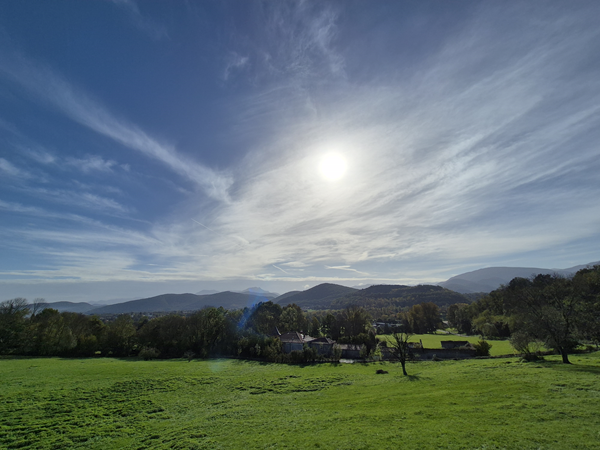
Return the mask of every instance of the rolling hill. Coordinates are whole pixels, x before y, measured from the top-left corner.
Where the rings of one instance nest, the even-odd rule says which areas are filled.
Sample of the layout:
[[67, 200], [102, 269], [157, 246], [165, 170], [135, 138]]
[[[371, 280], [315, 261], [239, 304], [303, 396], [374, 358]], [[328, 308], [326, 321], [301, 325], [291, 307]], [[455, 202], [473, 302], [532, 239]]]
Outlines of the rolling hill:
[[351, 305], [356, 305], [368, 308], [391, 308], [395, 309], [410, 306], [419, 303], [432, 302], [440, 306], [444, 306], [456, 303], [469, 303], [468, 299], [460, 294], [436, 285], [405, 286], [401, 285], [374, 285], [361, 290], [328, 283], [317, 286], [308, 290], [290, 295], [285, 294], [274, 300], [282, 306], [294, 303], [304, 309], [313, 309], [317, 310], [330, 309], [343, 309]]
[[154, 297], [105, 306], [88, 311], [89, 314], [110, 314], [133, 313], [168, 312], [183, 311], [189, 311], [198, 310], [208, 306], [221, 306], [227, 309], [237, 309], [252, 305], [259, 302], [264, 302], [270, 300], [269, 298], [259, 295], [248, 293], [241, 293], [227, 291], [209, 295], [183, 294], [165, 294]]
[[363, 307], [372, 313], [393, 313], [420, 303], [430, 302], [442, 307], [457, 303], [469, 303], [469, 300], [463, 295], [441, 287], [433, 285], [419, 285], [415, 286], [393, 285], [375, 285], [370, 287], [333, 300], [327, 307], [330, 309], [343, 309], [351, 305], [355, 305]]
[[272, 301], [283, 306], [294, 303], [303, 309], [326, 309], [334, 300], [357, 291], [357, 289], [329, 283], [324, 283], [301, 292], [284, 294]]

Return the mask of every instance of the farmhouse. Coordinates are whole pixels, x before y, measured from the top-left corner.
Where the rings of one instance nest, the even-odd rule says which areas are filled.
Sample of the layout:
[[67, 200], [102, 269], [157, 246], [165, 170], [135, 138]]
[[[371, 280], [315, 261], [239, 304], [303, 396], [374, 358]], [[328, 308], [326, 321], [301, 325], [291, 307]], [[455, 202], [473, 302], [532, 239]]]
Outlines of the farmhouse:
[[[289, 353], [293, 351], [303, 351], [304, 345], [309, 343], [315, 339], [307, 335], [304, 335], [298, 332], [287, 332], [276, 336], [280, 339], [284, 353]], [[278, 329], [276, 333], [279, 333]]]
[[336, 343], [336, 341], [326, 337], [322, 337], [320, 338], [314, 339], [308, 342], [309, 347], [316, 349], [319, 355], [331, 355], [333, 352], [333, 348]]
[[275, 337], [278, 337], [282, 344], [282, 349], [284, 353], [290, 353], [293, 351], [303, 351], [305, 345], [316, 350], [318, 354], [324, 356], [333, 354], [333, 348], [336, 342], [328, 337], [314, 338], [308, 335], [304, 335], [298, 332], [287, 332], [282, 334], [276, 329]]

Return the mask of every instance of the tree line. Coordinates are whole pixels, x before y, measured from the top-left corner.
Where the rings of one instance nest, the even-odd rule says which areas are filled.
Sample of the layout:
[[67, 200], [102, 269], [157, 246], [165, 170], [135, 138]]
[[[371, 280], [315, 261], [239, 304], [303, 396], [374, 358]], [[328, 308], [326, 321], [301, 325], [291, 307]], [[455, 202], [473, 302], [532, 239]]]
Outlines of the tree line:
[[[351, 305], [342, 310], [307, 313], [294, 303], [284, 307], [270, 301], [260, 303], [251, 308], [237, 310], [209, 307], [188, 315], [171, 314], [153, 318], [124, 314], [102, 320], [98, 317], [69, 312], [61, 312], [47, 307], [41, 298], [30, 304], [23, 297], [0, 302], [0, 354], [39, 356], [129, 356], [138, 354], [145, 357], [179, 357], [190, 355], [204, 358], [214, 356], [260, 357], [273, 360], [285, 360], [277, 335], [290, 331], [297, 331], [315, 338], [328, 337], [340, 343], [364, 345], [366, 355], [373, 353], [380, 342], [376, 333], [401, 328], [410, 332], [421, 333], [435, 331], [441, 324], [439, 307], [432, 303], [418, 304], [401, 314], [396, 322], [385, 330], [373, 328], [371, 314], [361, 306]], [[315, 357], [308, 354], [304, 358]]]
[[0, 303], [0, 354], [40, 356], [128, 356], [140, 353], [151, 356], [174, 357], [192, 354], [199, 357], [226, 356], [257, 357], [282, 353], [280, 344], [276, 337], [278, 332], [296, 331], [316, 337], [327, 336], [349, 340], [368, 334], [371, 329], [371, 318], [363, 308], [355, 307], [322, 316], [308, 315], [294, 304], [284, 307], [269, 301], [241, 310], [227, 310], [223, 308], [207, 307], [188, 316], [173, 314], [154, 318], [142, 317], [136, 320], [126, 313], [110, 320], [102, 320], [98, 317], [69, 312], [62, 312], [46, 307], [39, 300], [30, 305], [25, 298], [17, 298]]
[[[23, 297], [0, 302], [0, 354], [43, 356], [127, 356], [140, 354], [150, 357], [180, 357], [186, 354], [201, 357], [222, 356], [259, 357], [274, 360], [285, 360], [276, 334], [294, 330], [316, 338], [326, 336], [340, 343], [364, 345], [366, 354], [374, 352], [379, 344], [377, 333], [390, 334], [397, 332], [420, 334], [433, 332], [442, 326], [440, 308], [432, 302], [416, 304], [396, 314], [393, 321], [387, 321], [382, 328], [374, 328], [369, 310], [355, 304], [344, 309], [306, 312], [294, 304], [283, 307], [270, 301], [239, 310], [209, 307], [187, 316], [172, 314], [156, 318], [138, 317], [124, 314], [110, 320], [47, 308], [41, 300], [30, 304]], [[600, 342], [600, 265], [578, 271], [574, 276], [538, 275], [529, 279], [518, 278], [472, 303], [453, 304], [446, 309], [448, 324], [462, 334], [480, 334], [484, 339], [508, 338], [516, 350], [532, 358], [542, 345], [561, 354], [564, 362], [569, 362], [568, 354], [584, 341]], [[315, 355], [305, 354], [304, 358], [309, 359]]]
[[486, 338], [510, 338], [511, 343], [516, 350], [531, 358], [535, 357], [536, 350], [543, 346], [554, 350], [561, 355], [564, 363], [569, 363], [568, 354], [583, 342], [600, 342], [600, 265], [578, 271], [573, 277], [541, 274], [530, 278], [515, 278], [503, 286], [471, 304], [455, 304], [448, 307], [447, 316], [449, 324], [463, 334], [480, 334]]

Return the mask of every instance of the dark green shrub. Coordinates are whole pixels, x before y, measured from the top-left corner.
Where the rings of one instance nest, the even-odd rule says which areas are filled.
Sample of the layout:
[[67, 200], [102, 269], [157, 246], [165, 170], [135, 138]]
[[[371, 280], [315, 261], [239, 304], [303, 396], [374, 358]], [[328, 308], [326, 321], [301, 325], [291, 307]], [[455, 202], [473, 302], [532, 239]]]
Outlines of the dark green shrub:
[[156, 348], [150, 347], [143, 347], [140, 351], [138, 355], [141, 359], [142, 358], [147, 361], [156, 358], [160, 355], [160, 353]]
[[492, 345], [488, 343], [488, 342], [484, 340], [480, 340], [479, 342], [473, 345], [475, 347], [477, 354], [477, 356], [489, 356], [490, 354], [490, 350], [492, 347]]

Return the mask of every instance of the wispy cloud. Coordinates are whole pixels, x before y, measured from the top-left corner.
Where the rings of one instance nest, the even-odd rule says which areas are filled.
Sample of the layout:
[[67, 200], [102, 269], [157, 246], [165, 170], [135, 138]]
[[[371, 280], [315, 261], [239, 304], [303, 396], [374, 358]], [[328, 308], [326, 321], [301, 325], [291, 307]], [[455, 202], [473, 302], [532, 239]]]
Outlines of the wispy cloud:
[[287, 271], [278, 266], [273, 264], [272, 266], [284, 273], [288, 275], [291, 275]]
[[226, 59], [226, 66], [223, 74], [223, 78], [226, 82], [230, 77], [233, 72], [241, 70], [248, 65], [249, 60], [249, 56], [242, 56], [235, 52], [230, 52]]
[[38, 163], [43, 165], [54, 164], [57, 160], [56, 156], [42, 148], [32, 148], [24, 146], [21, 146], [19, 150], [24, 155], [32, 159]]
[[280, 264], [280, 265], [286, 266], [292, 268], [299, 269], [304, 268], [309, 266], [309, 265], [299, 261], [293, 261]]
[[95, 172], [93, 171], [104, 172], [111, 172], [116, 165], [117, 167], [117, 162], [110, 160], [106, 160], [99, 156], [95, 155], [90, 155], [85, 158], [81, 159], [75, 158], [67, 158], [65, 163], [76, 168], [84, 173]]
[[127, 12], [132, 21], [138, 29], [145, 33], [153, 39], [158, 40], [169, 37], [168, 35], [166, 27], [153, 20], [148, 16], [141, 13], [137, 3], [133, 0], [108, 0]]
[[15, 178], [29, 178], [30, 174], [27, 172], [14, 166], [11, 162], [3, 158], [0, 158], [0, 171], [2, 172], [7, 176]]
[[115, 167], [127, 171], [131, 170], [128, 164], [120, 164], [113, 160], [106, 159], [98, 155], [87, 155], [83, 158], [67, 157], [63, 158], [37, 144], [29, 145], [19, 144], [15, 146], [21, 155], [25, 156], [39, 164], [44, 165], [54, 165], [61, 169], [69, 168], [73, 168], [85, 174], [93, 172], [100, 172], [107, 173], [114, 172]]
[[332, 270], [339, 270], [352, 272], [360, 274], [360, 275], [369, 276], [369, 274], [352, 268], [348, 265], [342, 266], [331, 266], [325, 265], [325, 269]]
[[227, 60], [225, 74], [229, 75], [234, 68], [251, 66], [252, 72], [249, 78], [257, 82], [263, 82], [267, 79], [276, 80], [285, 79], [286, 84], [304, 88], [313, 83], [318, 83], [333, 76], [340, 79], [345, 77], [343, 55], [334, 48], [338, 30], [337, 22], [340, 12], [332, 3], [297, 2], [251, 3], [252, 14], [262, 19], [255, 22], [244, 21], [240, 26], [241, 30], [234, 40], [233, 45], [234, 49]]
[[63, 78], [47, 67], [37, 64], [21, 55], [3, 53], [5, 61], [0, 67], [0, 72], [61, 111], [77, 122], [129, 148], [140, 152], [146, 156], [157, 160], [200, 187], [212, 198], [223, 201], [228, 201], [228, 189], [232, 182], [228, 175], [218, 173], [209, 168], [179, 154], [173, 146], [155, 139], [135, 125], [115, 116], [84, 92], [70, 84]]
[[48, 202], [54, 203], [87, 210], [88, 213], [105, 213], [109, 212], [116, 213], [127, 213], [133, 211], [128, 207], [123, 205], [113, 199], [102, 196], [91, 192], [62, 189], [26, 185], [24, 186], [14, 187], [14, 190], [28, 196]]

